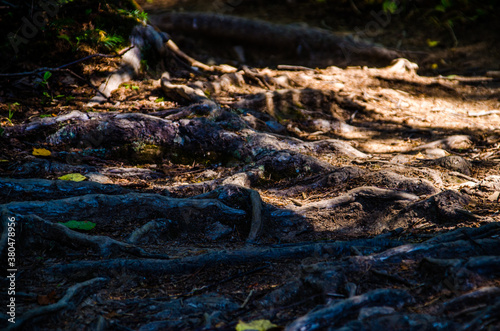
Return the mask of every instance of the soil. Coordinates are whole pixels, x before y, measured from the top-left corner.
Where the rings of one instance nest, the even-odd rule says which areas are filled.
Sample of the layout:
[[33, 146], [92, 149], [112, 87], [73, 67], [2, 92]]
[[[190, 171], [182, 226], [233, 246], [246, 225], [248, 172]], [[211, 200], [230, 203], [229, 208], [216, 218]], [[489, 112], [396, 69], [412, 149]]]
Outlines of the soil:
[[[448, 28], [434, 29], [425, 16], [410, 25], [411, 11], [394, 17], [371, 41], [405, 55], [398, 61], [361, 55], [350, 59], [324, 49], [308, 49], [306, 53], [284, 51], [240, 40], [230, 41], [179, 27], [168, 32], [173, 41], [190, 56], [212, 67], [207, 71], [171, 51], [159, 61], [157, 52], [146, 53], [147, 71], [119, 86], [103, 103], [89, 102], [97, 93], [89, 84], [66, 72], [54, 72], [46, 87], [28, 77], [3, 78], [0, 105], [3, 133], [0, 148], [2, 219], [2, 253], [7, 251], [8, 218], [16, 218], [16, 291], [17, 324], [0, 325], [26, 329], [233, 330], [240, 321], [269, 320], [278, 329], [294, 330], [337, 329], [362, 330], [498, 328], [500, 185], [500, 82], [498, 78], [498, 37], [492, 21], [479, 22], [473, 31], [458, 26], [452, 31], [459, 43], [455, 46]], [[347, 2], [334, 11], [331, 2], [284, 1], [264, 6], [261, 1], [247, 1], [230, 8], [225, 4], [215, 12], [283, 24], [298, 23], [301, 28], [319, 27], [354, 37], [370, 20], [367, 8], [358, 6], [363, 14], [345, 16], [350, 7]], [[161, 16], [215, 10], [204, 2], [182, 1], [139, 2], [161, 28]], [[97, 86], [122, 65], [118, 57], [81, 62], [78, 71]], [[73, 231], [58, 223], [72, 220], [94, 222], [95, 229]], [[87, 177], [81, 182], [56, 180], [67, 173], [79, 173]], [[427, 39], [441, 41], [437, 47], [429, 47]]]

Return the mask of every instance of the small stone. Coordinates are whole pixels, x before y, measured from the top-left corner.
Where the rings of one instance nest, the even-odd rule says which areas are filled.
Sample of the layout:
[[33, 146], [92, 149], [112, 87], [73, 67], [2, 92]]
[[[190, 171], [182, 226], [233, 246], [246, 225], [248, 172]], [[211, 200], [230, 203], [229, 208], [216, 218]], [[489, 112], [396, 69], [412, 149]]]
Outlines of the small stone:
[[343, 89], [345, 85], [342, 83], [334, 83], [333, 85], [333, 89], [335, 90], [339, 90], [339, 91], [343, 90]]
[[425, 149], [423, 154], [427, 157], [433, 159], [435, 159], [447, 156], [450, 154], [443, 149], [439, 148], [432, 148], [430, 149]]
[[459, 156], [453, 155], [449, 156], [447, 156], [440, 158], [436, 160], [436, 164], [444, 168], [462, 173], [469, 176], [471, 175], [471, 165], [468, 161], [463, 158]]
[[396, 154], [390, 161], [391, 163], [400, 164], [407, 164], [411, 162], [412, 160], [412, 156], [408, 155], [400, 154]]
[[85, 175], [88, 179], [90, 181], [96, 182], [102, 184], [113, 184], [113, 181], [108, 177], [99, 173], [89, 173]]
[[265, 123], [270, 130], [276, 133], [282, 133], [286, 130], [284, 126], [279, 123], [275, 121], [266, 121]]
[[487, 197], [488, 200], [494, 202], [498, 202], [500, 198], [500, 192], [498, 191], [495, 192], [491, 195]]
[[214, 241], [220, 239], [225, 236], [229, 235], [232, 231], [232, 229], [228, 226], [224, 225], [219, 222], [215, 222], [206, 233], [206, 237], [211, 240]]

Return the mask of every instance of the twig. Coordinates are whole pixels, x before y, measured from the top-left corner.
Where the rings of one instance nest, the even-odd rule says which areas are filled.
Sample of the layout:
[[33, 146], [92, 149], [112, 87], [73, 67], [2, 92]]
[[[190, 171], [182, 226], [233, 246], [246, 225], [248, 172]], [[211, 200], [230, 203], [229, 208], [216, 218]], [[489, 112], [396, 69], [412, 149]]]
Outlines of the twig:
[[196, 60], [188, 55], [182, 51], [180, 49], [172, 40], [169, 40], [166, 44], [166, 45], [170, 50], [173, 53], [189, 63], [192, 66], [197, 67], [203, 70], [208, 71], [214, 71], [214, 70], [213, 66], [209, 66]]
[[41, 72], [50, 71], [61, 71], [61, 69], [65, 69], [67, 67], [87, 60], [96, 57], [111, 58], [120, 57], [135, 46], [131, 46], [126, 48], [118, 53], [114, 55], [100, 54], [102, 53], [93, 54], [85, 57], [63, 65], [53, 68], [45, 67], [39, 68], [33, 71], [16, 73], [12, 73], [0, 74], [0, 77], [8, 77], [23, 76], [27, 76], [37, 74]]
[[218, 65], [210, 66], [198, 61], [185, 53], [170, 39], [166, 44], [169, 50], [175, 55], [182, 60], [188, 62], [191, 67], [195, 67], [209, 72], [218, 71], [225, 73], [229, 73], [236, 72], [236, 69], [229, 66], [216, 66]]
[[314, 71], [315, 69], [303, 66], [293, 65], [279, 65], [278, 64], [277, 69], [282, 70], [299, 71]]
[[457, 47], [459, 42], [456, 36], [452, 27], [448, 22], [446, 25], [446, 27], [449, 31], [452, 38], [454, 42], [454, 46], [452, 47]]
[[244, 301], [242, 305], [240, 307], [240, 309], [246, 308], [245, 307], [248, 303], [250, 300], [250, 299], [254, 293], [254, 289], [252, 289], [245, 300]]
[[500, 110], [493, 110], [489, 111], [473, 112], [468, 112], [468, 116], [472, 117], [476, 117], [485, 116], [496, 114], [500, 114]]
[[350, 3], [351, 7], [355, 13], [355, 14], [360, 15], [363, 13], [358, 9], [353, 0], [350, 0]]

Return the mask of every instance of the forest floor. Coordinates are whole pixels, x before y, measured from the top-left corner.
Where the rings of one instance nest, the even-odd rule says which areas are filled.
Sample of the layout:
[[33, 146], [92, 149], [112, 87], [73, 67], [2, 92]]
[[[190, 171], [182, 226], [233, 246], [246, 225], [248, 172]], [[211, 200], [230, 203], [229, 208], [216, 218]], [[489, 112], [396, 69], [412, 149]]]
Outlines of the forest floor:
[[[264, 36], [241, 27], [250, 21], [224, 20], [198, 13], [194, 18], [188, 12], [209, 10], [203, 3], [183, 2], [183, 11], [159, 13], [180, 3], [166, 1], [149, 8], [152, 22], [165, 29], [185, 53], [206, 65], [190, 62], [170, 48], [163, 48], [161, 61], [152, 52], [141, 65], [150, 69], [125, 82], [99, 103], [91, 101], [97, 91], [68, 72], [54, 71], [51, 77], [35, 81], [29, 76], [2, 78], [0, 100], [2, 135], [0, 146], [0, 179], [3, 232], [0, 249], [4, 255], [11, 246], [7, 232], [15, 217], [16, 259], [16, 324], [5, 322], [1, 327], [29, 329], [148, 330], [234, 330], [239, 321], [268, 320], [278, 329], [299, 330], [494, 329], [500, 327], [500, 98], [496, 36], [486, 33], [480, 42], [473, 35], [488, 30], [489, 22], [463, 34], [453, 31], [460, 44], [452, 48], [449, 29], [438, 30], [436, 37], [395, 19], [372, 40], [405, 57], [396, 61], [356, 51], [317, 49], [301, 40], [290, 50], [270, 47]], [[305, 22], [277, 32], [314, 34], [314, 26], [342, 32], [341, 37], [370, 21], [366, 15], [349, 23], [340, 10], [337, 15], [299, 2], [266, 7], [248, 3], [218, 12], [280, 23]], [[121, 58], [100, 58], [79, 63], [78, 72], [97, 86], [122, 65]], [[221, 20], [242, 37], [229, 40], [213, 34]], [[62, 181], [57, 178], [70, 173], [85, 175], [84, 181]], [[76, 221], [76, 226], [96, 225], [91, 229], [68, 229], [67, 221]], [[429, 47], [428, 38], [440, 41], [442, 46]], [[10, 298], [2, 291], [1, 302]]]

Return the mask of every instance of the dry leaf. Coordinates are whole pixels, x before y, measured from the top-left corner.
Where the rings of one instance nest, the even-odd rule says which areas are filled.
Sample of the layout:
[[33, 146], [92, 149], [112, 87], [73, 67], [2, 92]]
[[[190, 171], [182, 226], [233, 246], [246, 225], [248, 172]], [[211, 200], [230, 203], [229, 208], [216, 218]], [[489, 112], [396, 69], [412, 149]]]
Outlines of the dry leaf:
[[32, 155], [39, 156], [50, 156], [51, 154], [52, 153], [48, 150], [43, 148], [34, 148], [32, 154]]

